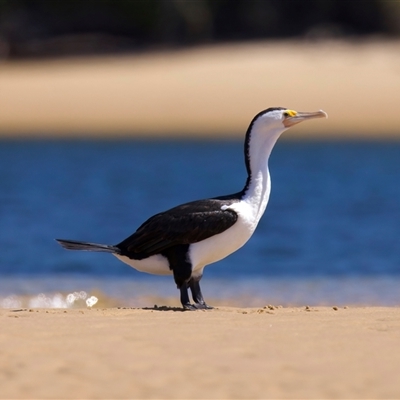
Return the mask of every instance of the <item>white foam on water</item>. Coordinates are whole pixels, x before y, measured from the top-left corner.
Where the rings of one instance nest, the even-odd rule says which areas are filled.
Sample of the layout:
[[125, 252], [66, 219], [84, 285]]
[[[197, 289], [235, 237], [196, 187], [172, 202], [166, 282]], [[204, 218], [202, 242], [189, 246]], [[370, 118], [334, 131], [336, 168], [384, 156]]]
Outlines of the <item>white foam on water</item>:
[[88, 294], [84, 291], [77, 291], [64, 295], [60, 293], [48, 294], [43, 293], [33, 296], [24, 296], [10, 295], [6, 297], [0, 298], [0, 308], [20, 308], [24, 307], [31, 308], [70, 308], [86, 306], [91, 308], [98, 302], [98, 298], [94, 296], [88, 297]]
[[98, 299], [94, 296], [92, 296], [86, 300], [86, 303], [89, 308], [93, 307], [93, 305], [95, 305], [98, 301]]
[[4, 298], [0, 298], [0, 307], [3, 308], [21, 308], [22, 304], [21, 300], [15, 295], [11, 295]]

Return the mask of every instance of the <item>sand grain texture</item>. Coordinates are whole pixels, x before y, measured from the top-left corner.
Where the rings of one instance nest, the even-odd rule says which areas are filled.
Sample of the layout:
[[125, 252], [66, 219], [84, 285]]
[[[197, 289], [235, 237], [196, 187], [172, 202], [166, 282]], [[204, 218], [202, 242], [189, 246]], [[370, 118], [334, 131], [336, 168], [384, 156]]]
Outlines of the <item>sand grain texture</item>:
[[167, 310], [122, 309], [62, 310], [0, 310], [1, 333], [0, 386], [0, 397], [9, 399], [24, 398], [148, 398], [179, 399], [344, 398], [400, 398], [400, 354], [398, 347], [400, 336], [400, 308], [351, 308], [312, 307], [307, 310], [303, 308], [221, 308], [210, 311], [190, 312]]

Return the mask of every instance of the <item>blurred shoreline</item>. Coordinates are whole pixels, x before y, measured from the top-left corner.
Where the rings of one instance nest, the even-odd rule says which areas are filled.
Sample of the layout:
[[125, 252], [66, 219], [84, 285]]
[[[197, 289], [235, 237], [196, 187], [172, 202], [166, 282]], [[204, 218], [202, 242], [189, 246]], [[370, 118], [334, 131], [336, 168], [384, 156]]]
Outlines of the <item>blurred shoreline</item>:
[[294, 139], [319, 138], [349, 138], [400, 139], [399, 121], [393, 106], [400, 103], [400, 41], [320, 41], [312, 42], [291, 40], [287, 41], [261, 41], [248, 43], [197, 47], [177, 51], [148, 53], [137, 55], [76, 58], [2, 63], [0, 67], [0, 138], [70, 138], [171, 137], [242, 137], [253, 115], [269, 106], [282, 106], [301, 111], [325, 110], [329, 115], [329, 119], [301, 125], [287, 135]]
[[[234, 279], [206, 277], [204, 285], [204, 295], [208, 303], [214, 306], [257, 307], [267, 304], [278, 304], [286, 307], [301, 306], [383, 306], [388, 307], [400, 305], [400, 297], [396, 289], [399, 285], [399, 278], [393, 275], [383, 276], [356, 276], [296, 277], [274, 277], [270, 276], [242, 277]], [[71, 275], [63, 274], [44, 275], [20, 274], [13, 276], [4, 275], [0, 284], [0, 308], [77, 308], [86, 306], [85, 301], [92, 296], [97, 297], [96, 307], [151, 307], [155, 304], [161, 306], [180, 307], [178, 292], [170, 277], [166, 278], [153, 276], [136, 278], [127, 277]]]

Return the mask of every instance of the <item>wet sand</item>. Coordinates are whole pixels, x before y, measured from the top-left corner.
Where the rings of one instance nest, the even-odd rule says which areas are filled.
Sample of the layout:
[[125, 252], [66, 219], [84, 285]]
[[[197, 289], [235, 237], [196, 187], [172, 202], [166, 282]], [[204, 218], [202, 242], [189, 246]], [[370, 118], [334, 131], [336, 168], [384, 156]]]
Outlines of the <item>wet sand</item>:
[[329, 121], [322, 120], [298, 126], [285, 136], [302, 138], [317, 137], [353, 137], [398, 138], [400, 134], [398, 114], [394, 108], [400, 103], [400, 41], [386, 41], [376, 40], [352, 42], [333, 41], [321, 42], [287, 41], [209, 46], [170, 52], [160, 52], [129, 56], [64, 59], [0, 64], [0, 135], [5, 136], [44, 136], [48, 137], [95, 136], [109, 137], [124, 136], [218, 136], [231, 135], [242, 136], [253, 116], [258, 112], [270, 106], [282, 106], [301, 111], [325, 110], [329, 115]]
[[209, 311], [185, 312], [173, 308], [143, 309], [123, 309], [119, 308], [62, 310], [50, 309], [28, 309], [0, 310], [1, 331], [0, 386], [0, 397], [9, 399], [34, 398], [88, 398], [219, 399], [236, 398], [240, 399], [347, 398], [357, 399], [376, 398], [400, 398], [400, 353], [398, 349], [400, 334], [400, 309], [372, 307], [361, 308], [305, 307], [298, 308], [265, 306], [260, 308], [233, 308], [223, 307]]

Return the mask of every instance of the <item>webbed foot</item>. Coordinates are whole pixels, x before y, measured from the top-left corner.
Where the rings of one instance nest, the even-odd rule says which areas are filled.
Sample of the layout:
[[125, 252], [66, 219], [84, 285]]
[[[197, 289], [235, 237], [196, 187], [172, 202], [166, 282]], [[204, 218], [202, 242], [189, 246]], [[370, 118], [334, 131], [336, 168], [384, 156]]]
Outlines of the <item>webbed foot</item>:
[[194, 303], [194, 307], [197, 309], [206, 310], [210, 310], [214, 308], [215, 307], [210, 306], [205, 303]]
[[187, 304], [183, 304], [183, 309], [188, 311], [205, 310], [210, 310], [214, 308], [211, 306], [209, 306], [205, 303], [196, 303], [192, 304], [188, 303]]

